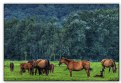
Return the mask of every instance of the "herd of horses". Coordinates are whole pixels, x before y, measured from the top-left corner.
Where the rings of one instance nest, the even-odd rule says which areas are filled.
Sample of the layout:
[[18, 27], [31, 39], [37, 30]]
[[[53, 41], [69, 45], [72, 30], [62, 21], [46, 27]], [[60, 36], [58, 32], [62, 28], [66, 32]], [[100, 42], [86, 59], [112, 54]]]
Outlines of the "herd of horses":
[[[34, 74], [36, 75], [38, 71], [38, 73], [39, 75], [44, 74], [48, 75], [50, 73], [48, 72], [53, 73], [54, 71], [54, 64], [51, 64], [49, 60], [43, 59], [40, 59], [36, 60], [32, 60], [25, 63], [20, 63], [20, 74], [24, 73], [24, 71], [25, 73], [27, 69], [28, 71], [30, 74], [30, 75], [34, 75]], [[67, 59], [63, 57], [61, 57], [59, 61], [59, 65], [58, 63], [59, 67], [63, 62], [67, 67], [67, 69], [68, 69], [70, 73], [70, 77], [72, 77], [72, 71], [80, 71], [84, 69], [86, 71], [87, 77], [90, 77], [90, 70], [92, 70], [92, 68], [90, 66], [90, 61], [86, 60], [79, 61], [75, 61], [70, 59]], [[101, 61], [102, 67], [102, 68], [100, 72], [100, 74], [93, 76], [96, 77], [103, 77], [103, 73], [105, 69], [105, 68], [109, 68], [109, 73], [111, 68], [112, 68], [113, 73], [115, 73], [117, 68], [116, 69], [116, 64], [114, 60], [112, 59], [104, 59]], [[10, 71], [13, 71], [14, 69], [14, 64], [12, 63], [10, 63]]]
[[[21, 74], [25, 72], [27, 69], [28, 71], [31, 75], [34, 75], [34, 72], [36, 76], [38, 70], [39, 75], [45, 73], [47, 76], [49, 73], [49, 71], [53, 73], [54, 69], [54, 64], [50, 64], [49, 60], [41, 59], [37, 59], [39, 60], [32, 60], [25, 63], [21, 63], [20, 66], [20, 72]], [[35, 73], [34, 71], [35, 68]]]

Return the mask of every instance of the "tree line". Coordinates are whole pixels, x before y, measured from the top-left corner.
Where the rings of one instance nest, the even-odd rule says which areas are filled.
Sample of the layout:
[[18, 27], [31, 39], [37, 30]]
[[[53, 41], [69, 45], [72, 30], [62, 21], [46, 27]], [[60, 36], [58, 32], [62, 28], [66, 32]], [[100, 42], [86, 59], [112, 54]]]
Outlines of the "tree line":
[[4, 57], [5, 59], [16, 60], [29, 60], [41, 58], [45, 58], [51, 60], [57, 60], [62, 56], [67, 58], [74, 59], [86, 59], [96, 61], [96, 60], [100, 60], [104, 58], [112, 58], [118, 61], [119, 59], [119, 15], [118, 11], [120, 11], [116, 8], [114, 9], [108, 9], [88, 10], [80, 10], [72, 12], [66, 16], [65, 16], [63, 21], [59, 22], [58, 18], [53, 16], [48, 19], [47, 17], [42, 16], [38, 18], [37, 16], [29, 17], [26, 18], [21, 20], [17, 18], [7, 19], [4, 20]]

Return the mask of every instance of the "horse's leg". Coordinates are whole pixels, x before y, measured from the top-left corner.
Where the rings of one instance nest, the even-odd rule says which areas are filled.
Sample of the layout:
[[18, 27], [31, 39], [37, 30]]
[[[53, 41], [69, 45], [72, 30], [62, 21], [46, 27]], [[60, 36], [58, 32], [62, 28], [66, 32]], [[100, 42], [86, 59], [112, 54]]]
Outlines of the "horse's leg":
[[105, 67], [103, 65], [102, 71], [104, 71]]
[[38, 67], [38, 72], [40, 76], [40, 69]]
[[35, 76], [37, 72], [37, 68], [35, 68]]
[[109, 73], [111, 68], [112, 67], [109, 67]]
[[33, 68], [30, 68], [30, 74], [33, 75]]
[[48, 73], [50, 71], [46, 68], [45, 67], [45, 72], [48, 77]]
[[29, 67], [29, 73], [31, 76], [31, 69]]
[[41, 75], [41, 70], [43, 69], [39, 68], [38, 69], [39, 75]]
[[34, 75], [34, 68], [32, 68], [32, 75]]
[[29, 72], [31, 76], [31, 68], [29, 68]]
[[72, 70], [68, 70], [70, 71], [70, 77], [72, 77]]
[[86, 72], [88, 77], [90, 77], [90, 73], [89, 69], [85, 69]]
[[112, 70], [114, 74], [114, 70], [112, 66]]

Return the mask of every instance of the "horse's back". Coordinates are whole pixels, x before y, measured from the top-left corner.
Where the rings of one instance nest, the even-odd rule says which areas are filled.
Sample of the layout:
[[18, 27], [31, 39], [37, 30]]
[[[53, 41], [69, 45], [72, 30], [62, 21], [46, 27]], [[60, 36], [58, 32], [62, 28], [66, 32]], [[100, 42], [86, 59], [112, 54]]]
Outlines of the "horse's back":
[[38, 60], [37, 61], [37, 66], [39, 66], [41, 68], [45, 68], [48, 63], [48, 61], [44, 59], [40, 59]]
[[68, 67], [70, 70], [74, 70], [77, 71], [82, 69], [83, 68], [82, 63], [82, 61], [77, 62], [75, 61], [71, 61], [70, 63], [69, 61]]
[[111, 59], [103, 59], [101, 62], [103, 66], [108, 67], [113, 65], [114, 63], [115, 62]]

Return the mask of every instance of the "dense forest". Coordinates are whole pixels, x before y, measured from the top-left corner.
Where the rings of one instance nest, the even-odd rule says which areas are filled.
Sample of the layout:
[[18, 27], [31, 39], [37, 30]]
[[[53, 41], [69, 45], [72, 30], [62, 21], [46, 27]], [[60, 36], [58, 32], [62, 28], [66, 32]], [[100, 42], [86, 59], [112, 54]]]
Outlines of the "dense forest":
[[61, 57], [63, 56], [67, 58], [74, 59], [86, 59], [94, 61], [98, 61], [104, 58], [112, 58], [118, 61], [119, 59], [119, 5], [117, 4], [39, 4], [41, 5], [35, 4], [5, 4], [4, 7], [4, 57], [5, 59], [16, 60], [29, 60], [34, 59], [43, 58], [51, 60], [57, 60]]

